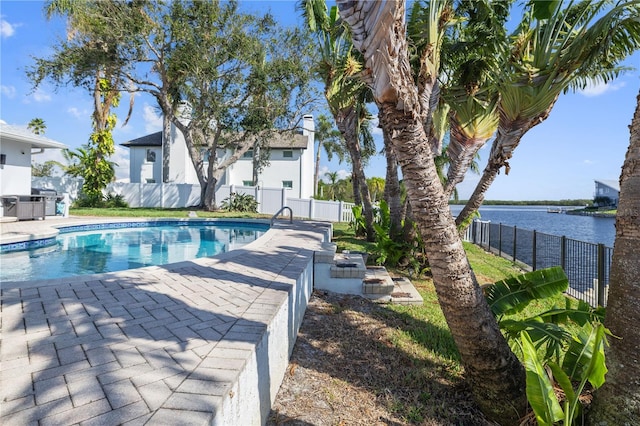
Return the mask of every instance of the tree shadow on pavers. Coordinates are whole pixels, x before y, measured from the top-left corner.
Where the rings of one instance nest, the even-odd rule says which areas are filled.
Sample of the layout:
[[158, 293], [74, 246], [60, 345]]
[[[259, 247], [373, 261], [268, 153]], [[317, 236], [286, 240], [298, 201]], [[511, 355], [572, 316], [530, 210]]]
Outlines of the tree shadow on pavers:
[[[197, 285], [181, 282], [182, 277], [155, 268], [147, 273], [143, 270], [135, 277], [120, 278], [117, 273], [100, 276], [101, 280], [18, 289], [3, 289], [2, 311], [22, 311], [20, 317], [10, 321], [3, 315], [3, 373], [2, 424], [24, 424], [36, 422], [56, 424], [69, 424], [89, 420], [101, 424], [116, 424], [147, 416], [164, 404], [186, 379], [215, 381], [218, 373], [215, 362], [207, 366], [211, 369], [194, 371], [214, 348], [231, 348], [241, 353], [261, 342], [266, 330], [265, 321], [240, 319], [244, 306], [231, 303], [221, 308], [215, 289], [207, 289], [207, 284], [214, 280], [207, 276]], [[206, 388], [189, 394], [189, 405], [193, 411], [215, 411]], [[259, 358], [257, 370], [262, 373], [270, 371], [268, 360]], [[268, 390], [270, 377], [260, 377]], [[222, 374], [221, 382], [227, 382], [229, 375]], [[238, 357], [238, 363], [243, 364], [247, 360]], [[199, 376], [202, 371], [210, 374]], [[268, 412], [268, 406], [260, 411]]]
[[417, 328], [425, 329], [425, 335], [446, 337], [447, 331], [438, 326], [380, 306], [360, 297], [324, 292], [315, 292], [302, 324], [291, 359], [290, 367], [271, 414], [269, 425], [296, 424], [282, 419], [288, 418], [316, 423], [317, 425], [345, 423], [363, 424], [367, 421], [377, 424], [433, 424], [490, 425], [473, 403], [470, 390], [464, 382], [456, 364], [440, 356], [437, 342], [427, 342], [414, 336], [415, 345], [431, 346], [433, 354], [427, 356], [411, 344], [399, 346], [394, 339], [395, 333], [408, 333]]

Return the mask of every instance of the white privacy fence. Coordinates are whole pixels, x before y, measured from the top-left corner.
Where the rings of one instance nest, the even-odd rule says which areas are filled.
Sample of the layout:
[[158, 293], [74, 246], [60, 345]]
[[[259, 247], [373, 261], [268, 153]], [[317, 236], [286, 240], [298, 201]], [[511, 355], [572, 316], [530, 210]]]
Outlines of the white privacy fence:
[[[291, 190], [286, 188], [270, 188], [247, 186], [221, 185], [216, 191], [216, 201], [219, 206], [232, 192], [252, 195], [258, 202], [258, 212], [265, 214], [275, 214], [284, 206], [291, 207], [294, 217], [339, 222], [348, 222], [353, 219], [352, 208], [355, 204], [339, 201], [331, 201], [294, 198], [289, 196]], [[130, 207], [163, 208], [181, 208], [198, 206], [200, 202], [200, 186], [188, 184], [154, 183], [124, 183], [116, 182], [108, 185], [106, 192], [116, 195], [121, 195]], [[60, 194], [68, 193], [72, 201], [77, 198], [83, 182], [75, 178], [63, 177], [39, 178], [33, 177], [31, 186], [39, 188], [54, 189]]]

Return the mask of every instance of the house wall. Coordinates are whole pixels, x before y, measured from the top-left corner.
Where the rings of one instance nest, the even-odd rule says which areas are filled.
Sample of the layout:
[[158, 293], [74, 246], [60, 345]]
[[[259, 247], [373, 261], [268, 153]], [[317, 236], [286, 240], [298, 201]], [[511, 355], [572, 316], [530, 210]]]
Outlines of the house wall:
[[300, 198], [311, 198], [315, 196], [314, 191], [314, 184], [315, 152], [315, 126], [313, 116], [309, 115], [305, 115], [303, 118], [303, 135], [307, 137], [307, 149], [303, 151], [301, 162], [301, 189]]
[[[291, 181], [291, 193], [295, 196], [301, 196], [302, 184], [300, 177], [301, 171], [302, 149], [271, 149], [269, 162], [269, 166], [264, 169], [258, 176], [258, 185], [263, 187], [282, 188], [284, 181]], [[246, 181], [252, 181], [253, 171], [252, 158], [241, 158], [229, 167], [229, 185], [243, 186]], [[284, 157], [285, 151], [290, 151], [293, 157]]]
[[[292, 185], [291, 195], [303, 198], [309, 198], [313, 196], [314, 150], [314, 122], [311, 114], [303, 117], [303, 135], [307, 137], [307, 149], [294, 148], [290, 149], [271, 149], [270, 164], [259, 176], [260, 185], [270, 187], [282, 187], [284, 181], [291, 181]], [[168, 183], [200, 185], [182, 133], [172, 124], [171, 130], [170, 157]], [[147, 147], [130, 147], [130, 183], [146, 183], [149, 178], [154, 179], [156, 184], [162, 182], [162, 151], [160, 147], [156, 148], [156, 162], [150, 164], [146, 162], [146, 153]], [[241, 158], [226, 170], [218, 185], [234, 185], [241, 186], [247, 181], [252, 181], [252, 158]], [[283, 154], [286, 150], [294, 152], [291, 158], [285, 158]], [[223, 152], [218, 152], [218, 158], [222, 160]]]
[[[161, 148], [151, 147], [130, 147], [130, 181], [137, 183], [159, 183], [162, 179], [162, 153]], [[156, 155], [155, 156], [155, 161], [148, 161], [147, 150]]]
[[9, 140], [2, 139], [0, 145], [0, 153], [6, 155], [6, 163], [0, 166], [0, 194], [5, 195], [31, 195], [31, 154], [30, 145]]
[[169, 182], [191, 184], [199, 184], [198, 178], [186, 145], [186, 142], [181, 132], [172, 124], [171, 129], [170, 158], [169, 167]]

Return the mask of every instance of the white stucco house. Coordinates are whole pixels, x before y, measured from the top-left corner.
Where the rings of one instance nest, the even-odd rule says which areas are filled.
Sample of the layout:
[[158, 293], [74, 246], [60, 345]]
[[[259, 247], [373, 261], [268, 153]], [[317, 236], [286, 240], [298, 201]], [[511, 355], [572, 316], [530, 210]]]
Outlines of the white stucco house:
[[[0, 197], [13, 196], [30, 196], [32, 187], [31, 164], [32, 156], [41, 153], [46, 149], [60, 149], [67, 148], [64, 144], [33, 133], [25, 128], [7, 124], [0, 119]], [[1, 202], [0, 205], [0, 216], [4, 216], [5, 212]]]
[[[269, 143], [270, 154], [268, 166], [259, 174], [258, 182], [261, 187], [287, 188], [292, 191], [291, 196], [301, 198], [311, 198], [313, 194], [314, 152], [314, 123], [312, 115], [304, 115], [302, 132], [293, 132], [276, 136]], [[162, 143], [163, 135], [161, 131], [120, 144], [130, 149], [130, 182], [148, 184], [162, 183]], [[169, 136], [170, 158], [166, 183], [183, 184], [199, 184], [183, 135], [173, 124]], [[252, 160], [253, 153], [251, 150], [229, 167], [218, 184], [222, 185], [251, 186], [253, 173]], [[229, 153], [222, 151], [217, 154], [221, 158]]]
[[[602, 200], [597, 203], [604, 205], [611, 206], [617, 206], [619, 200], [620, 188], [619, 181], [611, 179], [603, 179], [599, 180], [595, 180], [595, 189], [594, 200]], [[604, 201], [608, 199], [608, 204]]]

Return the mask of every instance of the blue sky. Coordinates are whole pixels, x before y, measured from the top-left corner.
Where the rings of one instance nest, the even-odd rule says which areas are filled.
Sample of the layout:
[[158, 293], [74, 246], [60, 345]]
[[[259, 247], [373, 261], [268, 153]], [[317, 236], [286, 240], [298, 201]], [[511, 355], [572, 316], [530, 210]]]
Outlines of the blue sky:
[[[640, 86], [640, 53], [636, 52], [625, 64], [637, 68], [605, 86], [591, 87], [579, 93], [562, 95], [547, 120], [530, 131], [523, 139], [510, 162], [511, 170], [509, 175], [500, 174], [488, 192], [486, 199], [523, 200], [593, 198], [594, 179], [618, 179], [629, 142], [629, 125], [633, 115]], [[32, 57], [47, 56], [56, 40], [65, 36], [65, 24], [62, 19], [46, 20], [43, 11], [43, 3], [39, 1], [2, 1], [0, 3], [0, 119], [9, 124], [25, 126], [32, 118], [43, 118], [47, 127], [45, 135], [74, 149], [85, 143], [91, 131], [91, 97], [86, 91], [69, 87], [55, 88], [47, 83], [34, 92], [24, 70], [33, 63]], [[161, 129], [161, 121], [153, 99], [139, 95], [135, 101], [134, 113], [128, 125], [114, 131], [114, 140], [119, 144]], [[268, 4], [276, 17], [289, 26], [299, 20], [293, 1], [265, 2], [242, 2], [243, 7], [254, 10], [265, 10]], [[118, 163], [117, 178], [128, 178], [128, 150], [119, 146], [113, 160]], [[366, 171], [368, 177], [385, 177], [385, 161], [381, 155], [370, 161]], [[467, 198], [472, 191], [479, 177], [470, 174], [458, 188], [461, 198]], [[347, 174], [348, 165], [329, 162], [322, 156], [323, 171], [343, 171]], [[480, 164], [483, 169], [490, 147], [490, 142], [480, 152]], [[40, 163], [54, 154], [48, 153], [33, 158]], [[380, 132], [376, 129], [377, 144], [381, 149], [382, 141]], [[117, 112], [122, 121], [126, 114], [124, 106]]]

